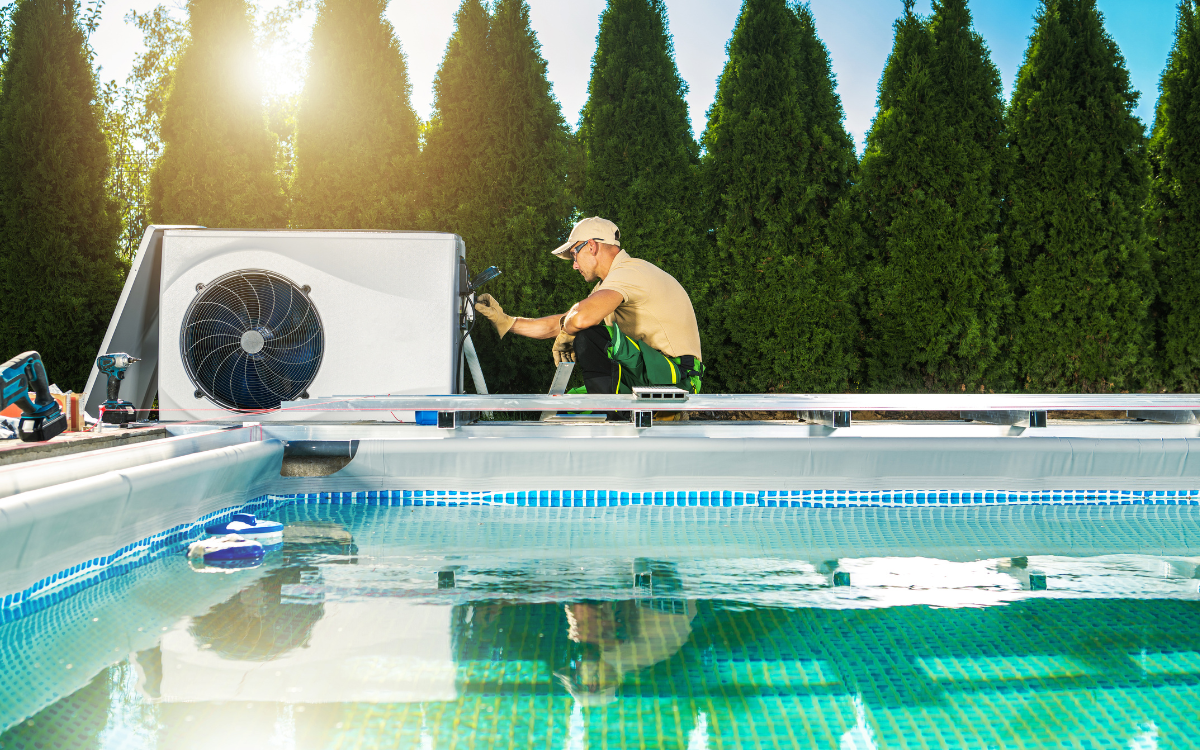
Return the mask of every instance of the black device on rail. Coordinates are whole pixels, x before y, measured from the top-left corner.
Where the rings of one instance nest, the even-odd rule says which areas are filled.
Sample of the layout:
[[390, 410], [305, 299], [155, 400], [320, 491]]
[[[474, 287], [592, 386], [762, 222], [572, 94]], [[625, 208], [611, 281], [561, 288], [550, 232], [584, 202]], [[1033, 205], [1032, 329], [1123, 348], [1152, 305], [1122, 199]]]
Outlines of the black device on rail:
[[475, 318], [475, 312], [474, 305], [476, 292], [485, 284], [501, 275], [501, 270], [495, 266], [489, 266], [478, 274], [471, 277], [464, 258], [460, 258], [459, 267], [459, 295], [462, 299], [460, 306], [460, 335], [456, 362], [461, 361], [465, 340], [472, 330]]
[[45, 369], [38, 352], [29, 351], [12, 358], [0, 368], [1, 409], [16, 404], [23, 410], [17, 434], [23, 442], [37, 442], [49, 440], [65, 431], [67, 427], [67, 418], [50, 392]]

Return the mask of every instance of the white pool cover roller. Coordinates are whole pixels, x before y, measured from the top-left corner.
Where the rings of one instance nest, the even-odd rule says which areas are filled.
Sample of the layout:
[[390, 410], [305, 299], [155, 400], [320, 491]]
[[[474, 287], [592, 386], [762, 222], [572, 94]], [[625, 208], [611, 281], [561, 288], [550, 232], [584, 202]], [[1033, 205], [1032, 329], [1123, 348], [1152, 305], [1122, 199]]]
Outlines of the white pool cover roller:
[[1039, 439], [977, 438], [860, 437], [841, 439], [770, 437], [723, 437], [683, 435], [665, 428], [657, 438], [646, 435], [568, 437], [571, 433], [517, 439], [514, 433], [489, 439], [483, 431], [438, 439], [361, 440], [355, 458], [335, 475], [318, 478], [282, 477], [274, 490], [281, 493], [302, 492], [421, 489], [474, 490], [648, 490], [957, 489], [1037, 490], [1078, 489], [1180, 490], [1200, 488], [1200, 439], [1101, 439], [1069, 437]]
[[252, 428], [240, 427], [236, 428], [220, 428], [204, 433], [177, 436], [141, 443], [15, 464], [0, 468], [0, 498], [94, 476], [112, 471], [131, 468], [169, 459], [258, 440], [260, 432]]
[[282, 441], [270, 440], [237, 445], [116, 471], [19, 494], [0, 500], [0, 597], [22, 591], [45, 578], [114, 554], [132, 543], [143, 541], [174, 527], [191, 523], [211, 512], [240, 505], [264, 493], [271, 480], [279, 475], [283, 452]]

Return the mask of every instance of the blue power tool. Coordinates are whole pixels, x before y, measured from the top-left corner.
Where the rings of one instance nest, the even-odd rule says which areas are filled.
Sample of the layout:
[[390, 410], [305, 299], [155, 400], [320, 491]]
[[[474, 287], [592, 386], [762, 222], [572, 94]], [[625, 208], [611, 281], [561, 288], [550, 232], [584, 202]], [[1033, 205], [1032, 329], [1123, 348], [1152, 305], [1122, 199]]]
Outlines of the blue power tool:
[[131, 364], [141, 360], [124, 353], [111, 353], [97, 357], [96, 364], [99, 372], [107, 376], [107, 399], [103, 404], [103, 422], [108, 424], [123, 425], [137, 420], [135, 406], [130, 402], [119, 398], [120, 383], [124, 378], [125, 372]]
[[[20, 439], [27, 442], [37, 442], [49, 440], [63, 432], [68, 427], [66, 417], [50, 392], [45, 369], [39, 354], [34, 350], [19, 355], [0, 366], [0, 409], [16, 403], [23, 411], [18, 431]], [[32, 390], [34, 398], [29, 398]]]

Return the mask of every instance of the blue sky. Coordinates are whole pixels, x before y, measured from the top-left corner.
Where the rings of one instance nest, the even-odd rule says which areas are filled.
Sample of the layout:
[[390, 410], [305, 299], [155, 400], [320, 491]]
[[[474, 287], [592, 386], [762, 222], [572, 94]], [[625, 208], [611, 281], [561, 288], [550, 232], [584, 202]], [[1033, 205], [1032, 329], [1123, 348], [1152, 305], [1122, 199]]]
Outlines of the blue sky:
[[[847, 118], [846, 126], [860, 145], [874, 115], [877, 84], [892, 43], [892, 24], [903, 8], [901, 0], [811, 0], [820, 35], [828, 46]], [[604, 0], [529, 0], [532, 22], [542, 45], [554, 90], [568, 122], [574, 126], [585, 100], [599, 16], [606, 4]], [[666, 0], [680, 74], [689, 85], [688, 101], [694, 132], [702, 132], [725, 58], [725, 48], [741, 5], [740, 0]], [[1138, 114], [1148, 127], [1152, 123], [1159, 78], [1173, 42], [1176, 0], [1098, 0], [1108, 30], [1122, 50], [1136, 88], [1142, 93]], [[432, 105], [432, 81], [453, 27], [453, 17], [460, 0], [391, 0], [386, 12], [409, 59], [414, 106], [421, 117], [429, 117]], [[971, 7], [977, 29], [987, 41], [1009, 96], [1033, 26], [1038, 0], [972, 0]], [[124, 80], [141, 43], [140, 34], [122, 20], [130, 9], [145, 11], [157, 4], [151, 0], [118, 3], [110, 1], [104, 9], [101, 25], [92, 39], [104, 79]], [[297, 90], [302, 84], [303, 58], [315, 14], [311, 10], [294, 23], [290, 43], [265, 54], [266, 80], [278, 90]], [[184, 16], [182, 0], [168, 0], [168, 8]], [[917, 12], [929, 13], [929, 0], [917, 0]], [[273, 7], [277, 0], [260, 0], [260, 11]]]

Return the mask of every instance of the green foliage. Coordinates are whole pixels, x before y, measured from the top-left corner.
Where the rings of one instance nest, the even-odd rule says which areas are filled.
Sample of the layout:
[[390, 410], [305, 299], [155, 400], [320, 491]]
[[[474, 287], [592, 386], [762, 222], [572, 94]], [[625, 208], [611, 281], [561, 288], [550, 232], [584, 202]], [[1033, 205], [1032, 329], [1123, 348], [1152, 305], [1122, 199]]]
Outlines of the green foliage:
[[16, 7], [16, 2], [14, 0], [4, 5], [0, 6], [0, 65], [1, 67], [9, 55], [10, 47], [9, 43], [10, 39], [11, 19]]
[[[492, 14], [477, 0], [464, 0], [456, 16], [456, 28], [435, 81], [435, 115], [426, 128], [423, 164], [426, 182], [420, 223], [427, 228], [457, 233], [465, 239], [469, 265], [475, 271], [497, 264], [504, 274], [486, 288], [511, 314], [532, 317], [563, 313], [588, 290], [570, 266], [550, 254], [566, 237], [571, 207], [566, 188], [570, 140], [559, 105], [552, 95], [540, 49], [529, 23], [529, 10], [524, 0], [499, 0]], [[489, 386], [497, 392], [544, 392], [554, 374], [549, 344], [511, 335], [500, 341], [486, 322], [476, 326], [473, 334]]]
[[1094, 0], [1044, 0], [1018, 79], [1008, 115], [1008, 136], [1014, 164], [1002, 241], [1008, 255], [1017, 302], [1013, 325], [1014, 353], [1023, 387], [1030, 390], [1099, 392], [1139, 387], [1148, 349], [1147, 308], [1156, 287], [1150, 271], [1142, 209], [1148, 190], [1148, 169], [1143, 149], [1143, 126], [1133, 113], [1137, 98], [1117, 46], [1105, 30]]
[[117, 205], [105, 192], [109, 156], [101, 125], [102, 115], [85, 35], [77, 20], [78, 5], [60, 0], [19, 0], [14, 13], [0, 89], [0, 349], [6, 358], [34, 348], [44, 356], [50, 378], [66, 389], [82, 391], [119, 293], [124, 269], [116, 254], [120, 221]]
[[286, 225], [285, 206], [276, 167], [276, 141], [266, 126], [253, 34], [245, 0], [188, 0], [190, 38], [179, 59], [161, 123], [163, 151], [154, 168], [151, 184], [151, 214], [156, 223], [197, 224], [213, 227], [280, 227]]
[[711, 288], [696, 307], [704, 307], [703, 347], [713, 385], [734, 391], [842, 391], [849, 387], [858, 366], [855, 346], [859, 326], [852, 303], [856, 282], [848, 267], [837, 219], [856, 164], [853, 143], [841, 124], [843, 116], [824, 45], [819, 40], [808, 7], [791, 8], [784, 0], [746, 0], [728, 46], [729, 55], [702, 140], [706, 150], [702, 165], [706, 204], [717, 241], [707, 260]]
[[313, 34], [307, 77], [297, 117], [296, 155], [297, 169], [292, 189], [292, 226], [298, 228], [413, 229], [418, 122], [410, 104], [410, 89], [405, 60], [390, 23], [383, 18], [387, 0], [325, 0], [320, 8]]
[[1164, 385], [1194, 393], [1200, 390], [1200, 311], [1195, 303], [1195, 290], [1200, 288], [1200, 102], [1200, 11], [1195, 0], [1180, 0], [1175, 44], [1161, 80], [1161, 89], [1153, 135], [1149, 145], [1149, 152], [1154, 174], [1148, 204], [1147, 218], [1154, 241], [1154, 260], [1161, 292], [1154, 310], [1162, 359], [1161, 366]]
[[999, 75], [980, 36], [974, 31], [965, 0], [935, 0], [933, 16], [927, 21], [913, 14], [910, 2], [896, 25], [894, 48], [880, 83], [879, 106], [862, 161], [858, 193], [867, 215], [868, 257], [865, 273], [868, 302], [865, 315], [867, 379], [871, 390], [957, 390], [1007, 386], [1011, 381], [1001, 349], [1001, 319], [1011, 307], [1011, 294], [1002, 274], [1002, 255], [997, 239], [1006, 163], [1003, 135], [1003, 105]]
[[128, 263], [135, 256], [145, 229], [149, 222], [148, 214], [150, 173], [150, 155], [146, 144], [138, 139], [138, 124], [144, 113], [133, 98], [127, 95], [130, 90], [119, 88], [113, 80], [105, 84], [101, 92], [103, 119], [102, 129], [108, 140], [112, 163], [107, 182], [107, 192], [116, 202], [121, 225], [118, 253]]
[[598, 215], [614, 221], [622, 231], [622, 247], [635, 257], [643, 258], [666, 270], [690, 288], [689, 280], [705, 239], [700, 227], [697, 174], [698, 148], [693, 138], [685, 98], [687, 87], [677, 71], [663, 0], [610, 0], [601, 18], [587, 100], [577, 136], [584, 152], [584, 187], [579, 211], [586, 216]]
[[136, 26], [142, 32], [145, 49], [135, 56], [133, 67], [123, 88], [110, 81], [103, 87], [104, 130], [108, 139], [113, 160], [107, 190], [118, 202], [122, 219], [120, 255], [130, 261], [136, 253], [146, 227], [150, 222], [150, 189], [153, 166], [161, 152], [160, 124], [175, 65], [188, 38], [187, 24], [173, 18], [163, 5], [142, 14], [132, 11], [125, 16], [125, 22]]

